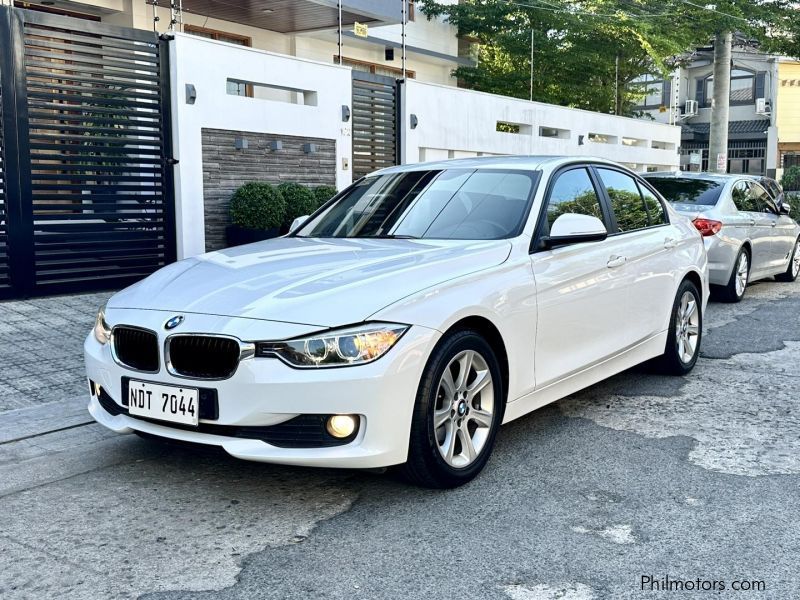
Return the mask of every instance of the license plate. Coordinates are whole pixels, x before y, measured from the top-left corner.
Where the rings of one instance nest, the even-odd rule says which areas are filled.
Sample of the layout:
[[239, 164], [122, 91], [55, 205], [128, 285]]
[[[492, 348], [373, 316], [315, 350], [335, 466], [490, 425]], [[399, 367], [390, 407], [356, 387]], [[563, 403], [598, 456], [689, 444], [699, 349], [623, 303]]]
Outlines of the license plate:
[[166, 385], [140, 381], [130, 380], [128, 387], [128, 407], [130, 415], [197, 426], [199, 417], [198, 389], [194, 388]]

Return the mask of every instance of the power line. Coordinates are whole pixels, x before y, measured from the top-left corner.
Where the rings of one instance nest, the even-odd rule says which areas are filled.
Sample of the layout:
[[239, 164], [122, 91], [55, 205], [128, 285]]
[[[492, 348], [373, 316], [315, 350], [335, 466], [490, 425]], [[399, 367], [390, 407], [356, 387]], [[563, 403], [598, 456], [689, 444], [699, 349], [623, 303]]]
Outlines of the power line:
[[749, 22], [749, 20], [743, 17], [729, 14], [711, 7], [712, 6], [703, 6], [692, 2], [688, 0], [682, 0], [685, 4], [708, 11], [716, 13], [730, 18], [739, 20]]

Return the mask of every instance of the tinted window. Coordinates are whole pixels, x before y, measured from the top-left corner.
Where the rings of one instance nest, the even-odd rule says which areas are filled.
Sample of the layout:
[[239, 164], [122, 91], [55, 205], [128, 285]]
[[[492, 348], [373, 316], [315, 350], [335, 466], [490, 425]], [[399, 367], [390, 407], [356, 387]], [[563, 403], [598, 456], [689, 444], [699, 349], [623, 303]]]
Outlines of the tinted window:
[[648, 217], [642, 197], [635, 179], [624, 173], [610, 169], [598, 168], [597, 171], [607, 191], [616, 220], [618, 230], [622, 232], [631, 231], [648, 227]]
[[645, 177], [650, 184], [667, 200], [674, 203], [708, 205], [715, 205], [720, 197], [724, 184], [717, 181], [697, 178], [665, 177]]
[[499, 239], [516, 235], [521, 229], [526, 216], [535, 181], [534, 173], [505, 171], [453, 169], [441, 171], [412, 171], [367, 177], [350, 188], [332, 205], [296, 233], [301, 237], [400, 237], [454, 239]]
[[764, 187], [757, 183], [750, 183], [750, 195], [752, 199], [751, 203], [754, 208], [752, 210], [759, 212], [764, 212], [769, 213], [778, 211], [774, 207], [774, 203], [771, 197]]
[[643, 197], [648, 216], [650, 226], [655, 226], [665, 224], [667, 223], [664, 207], [659, 199], [648, 189], [644, 185], [640, 185], [639, 187]]
[[568, 170], [560, 174], [552, 187], [548, 201], [546, 223], [544, 235], [548, 235], [550, 228], [557, 218], [563, 214], [570, 213], [589, 215], [604, 220], [604, 218], [598, 196], [586, 168]]

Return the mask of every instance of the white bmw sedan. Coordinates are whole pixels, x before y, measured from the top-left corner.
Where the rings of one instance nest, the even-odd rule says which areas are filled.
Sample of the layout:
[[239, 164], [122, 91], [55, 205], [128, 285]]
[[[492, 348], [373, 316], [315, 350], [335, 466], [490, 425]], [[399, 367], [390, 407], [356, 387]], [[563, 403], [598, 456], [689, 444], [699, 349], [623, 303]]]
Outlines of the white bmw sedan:
[[663, 371], [685, 375], [697, 361], [708, 293], [707, 260], [700, 234], [637, 175], [611, 162], [595, 159], [539, 157], [495, 157], [412, 165], [383, 170], [354, 183], [283, 238], [215, 252], [175, 263], [110, 298], [84, 345], [91, 397], [88, 410], [97, 421], [113, 430], [218, 446], [241, 459], [296, 465], [371, 468], [398, 465], [409, 479], [425, 486], [450, 487], [470, 481], [487, 463], [500, 425], [630, 367], [652, 359]]

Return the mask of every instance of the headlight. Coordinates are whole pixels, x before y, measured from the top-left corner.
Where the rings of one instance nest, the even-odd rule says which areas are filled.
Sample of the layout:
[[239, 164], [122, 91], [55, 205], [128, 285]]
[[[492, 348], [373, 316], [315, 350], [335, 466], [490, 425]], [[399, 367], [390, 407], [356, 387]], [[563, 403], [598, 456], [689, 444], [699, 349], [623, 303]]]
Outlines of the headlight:
[[104, 345], [109, 342], [111, 334], [111, 328], [105, 320], [105, 315], [104, 308], [101, 308], [97, 314], [94, 329], [94, 336], [99, 343]]
[[391, 349], [410, 326], [388, 323], [368, 323], [360, 326], [323, 332], [309, 336], [280, 342], [262, 342], [257, 344], [257, 356], [277, 356], [292, 366], [303, 368], [318, 368], [348, 366], [369, 363], [381, 357]]

